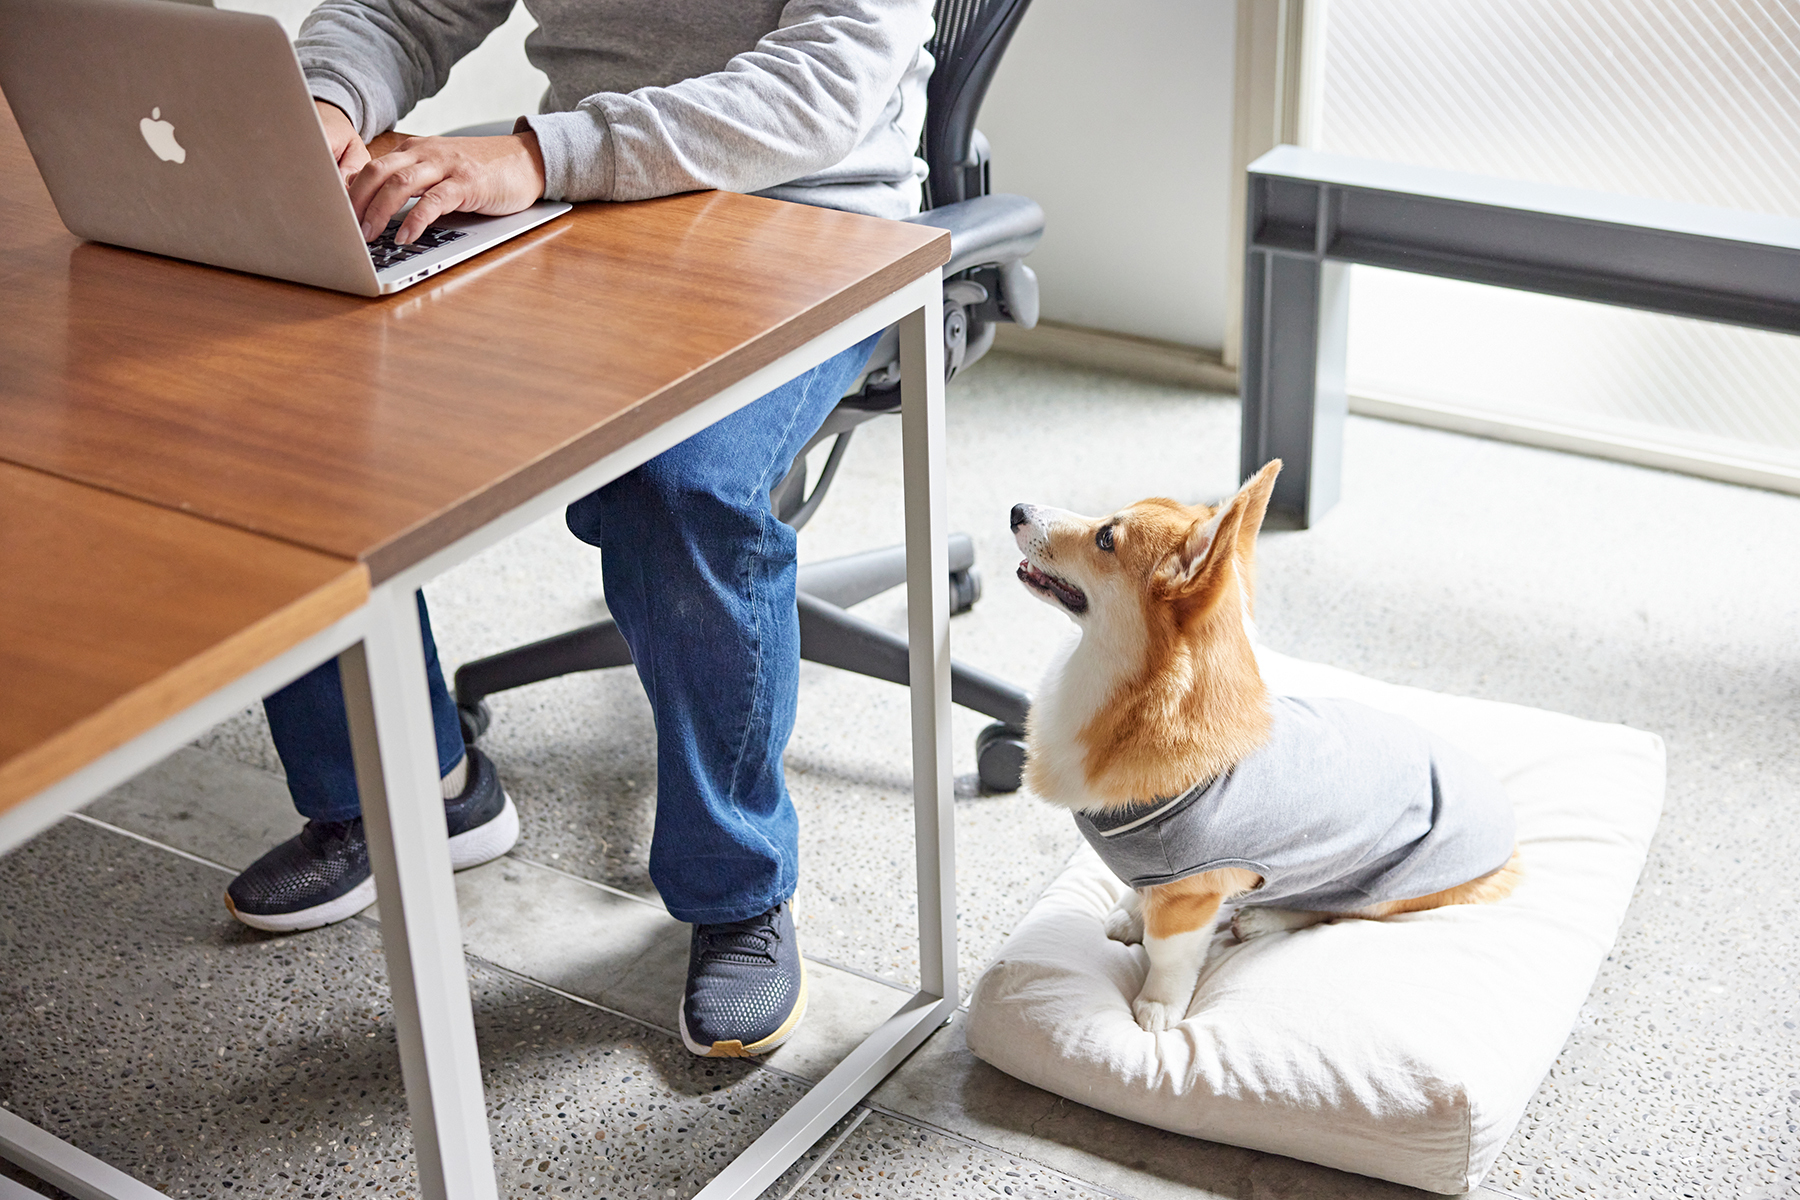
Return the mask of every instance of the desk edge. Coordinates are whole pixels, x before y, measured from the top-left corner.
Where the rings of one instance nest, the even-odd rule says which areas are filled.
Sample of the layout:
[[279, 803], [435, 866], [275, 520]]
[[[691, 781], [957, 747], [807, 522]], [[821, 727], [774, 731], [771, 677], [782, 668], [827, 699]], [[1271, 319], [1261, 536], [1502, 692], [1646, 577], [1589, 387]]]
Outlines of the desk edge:
[[4, 812], [142, 734], [365, 604], [371, 587], [368, 567], [345, 561], [345, 570], [327, 583], [167, 671], [0, 766], [0, 812]]
[[949, 232], [945, 232], [817, 304], [766, 335], [755, 339], [628, 408], [607, 422], [548, 453], [455, 507], [449, 514], [424, 521], [362, 555], [373, 585], [380, 583], [501, 516], [666, 421], [807, 342], [948, 262], [952, 248]]

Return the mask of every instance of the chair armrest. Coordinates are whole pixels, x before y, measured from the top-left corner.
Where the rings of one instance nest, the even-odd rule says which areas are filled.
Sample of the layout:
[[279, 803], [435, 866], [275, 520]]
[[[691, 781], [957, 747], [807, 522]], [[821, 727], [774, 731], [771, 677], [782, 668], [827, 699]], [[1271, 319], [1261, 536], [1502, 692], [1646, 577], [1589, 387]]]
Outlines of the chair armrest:
[[1045, 221], [1043, 210], [1036, 202], [1025, 196], [1013, 194], [995, 194], [973, 198], [932, 209], [907, 219], [912, 222], [944, 229], [952, 234], [951, 258], [944, 268], [946, 277], [976, 266], [1017, 261], [1029, 253], [1042, 237]]

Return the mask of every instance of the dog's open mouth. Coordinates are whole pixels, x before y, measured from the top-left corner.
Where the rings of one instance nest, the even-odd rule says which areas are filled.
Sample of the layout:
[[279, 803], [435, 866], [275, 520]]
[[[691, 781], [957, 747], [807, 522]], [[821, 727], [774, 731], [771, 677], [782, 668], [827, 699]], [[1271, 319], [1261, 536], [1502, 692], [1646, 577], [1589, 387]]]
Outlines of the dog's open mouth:
[[1073, 613], [1084, 613], [1089, 603], [1084, 592], [1068, 582], [1037, 569], [1027, 560], [1022, 560], [1017, 571], [1018, 578], [1028, 587], [1051, 596]]

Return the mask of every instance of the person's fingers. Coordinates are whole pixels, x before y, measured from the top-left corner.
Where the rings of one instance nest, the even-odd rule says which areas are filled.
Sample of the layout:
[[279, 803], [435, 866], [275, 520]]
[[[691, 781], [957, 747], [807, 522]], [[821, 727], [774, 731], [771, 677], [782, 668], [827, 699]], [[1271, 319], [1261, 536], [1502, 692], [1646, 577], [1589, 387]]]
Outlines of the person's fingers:
[[362, 169], [372, 160], [366, 147], [359, 138], [352, 138], [338, 159], [338, 166], [341, 178], [348, 190], [351, 182]]
[[359, 173], [351, 188], [352, 203], [358, 210], [365, 240], [371, 240], [379, 235], [393, 216], [413, 197], [421, 195], [444, 179], [446, 174], [445, 164], [403, 150], [373, 161]]
[[499, 215], [515, 212], [527, 207], [543, 193], [543, 167], [534, 141], [514, 136], [476, 139], [414, 138], [364, 164], [347, 186], [366, 241], [377, 236], [411, 197], [424, 197], [395, 232], [399, 243], [414, 242], [431, 221], [450, 211], [472, 211]]
[[371, 160], [362, 167], [349, 185], [349, 195], [353, 206], [360, 218], [375, 194], [392, 176], [411, 163], [411, 157], [401, 152], [395, 152]]
[[354, 126], [340, 109], [327, 101], [315, 100], [315, 107], [333, 158], [338, 166], [341, 178], [347, 187], [350, 179], [368, 160], [368, 154]]
[[404, 219], [394, 237], [396, 244], [409, 244], [415, 241], [433, 221], [446, 213], [459, 210], [461, 206], [463, 189], [455, 179], [448, 179], [425, 192]]
[[438, 181], [421, 164], [420, 168], [396, 173], [374, 194], [364, 212], [362, 226], [365, 240], [372, 240], [379, 236], [410, 199], [421, 194]]

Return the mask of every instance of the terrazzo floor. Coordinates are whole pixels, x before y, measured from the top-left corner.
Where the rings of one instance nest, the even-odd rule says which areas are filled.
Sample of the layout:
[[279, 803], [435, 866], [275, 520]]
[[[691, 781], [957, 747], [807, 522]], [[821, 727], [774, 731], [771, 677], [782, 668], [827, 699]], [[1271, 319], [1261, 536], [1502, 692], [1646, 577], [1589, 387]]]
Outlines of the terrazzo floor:
[[[1311, 532], [1264, 534], [1257, 626], [1273, 648], [1394, 681], [1634, 724], [1666, 738], [1670, 771], [1665, 815], [1626, 924], [1568, 1043], [1481, 1192], [1519, 1197], [1800, 1197], [1800, 1043], [1796, 1043], [1800, 762], [1800, 498], [1377, 421], [1349, 422], [1343, 503]], [[644, 870], [656, 787], [649, 712], [629, 671], [583, 675], [498, 696], [485, 740], [524, 818], [521, 842], [508, 858], [457, 877], [503, 1196], [687, 1196], [908, 993], [916, 980], [906, 701], [901, 690], [808, 665], [787, 769], [803, 829], [799, 932], [814, 971], [815, 1001], [801, 1035], [764, 1065], [695, 1061], [671, 1033], [686, 931], [660, 910]], [[260, 717], [247, 712], [0, 862], [0, 1103], [177, 1196], [409, 1195], [410, 1158], [374, 912], [330, 930], [274, 939], [235, 926], [217, 900], [228, 874], [296, 827]], [[1386, 1200], [1425, 1194], [1288, 1160], [1140, 1128], [1022, 1085], [972, 1059], [955, 1021], [769, 1190], [767, 1196], [1229, 1197], [1233, 1200]], [[1227, 398], [992, 355], [950, 390], [951, 519], [975, 538], [988, 593], [951, 627], [956, 655], [1007, 677], [1033, 682], [1068, 625], [1014, 584], [1006, 510], [1022, 499], [1096, 513], [1151, 493], [1210, 500], [1234, 486], [1238, 407]], [[445, 667], [592, 619], [601, 612], [597, 555], [547, 520], [428, 586]], [[1026, 795], [986, 796], [974, 785], [973, 737], [986, 720], [956, 711], [959, 930], [963, 992], [1077, 843], [1066, 817]], [[803, 561], [900, 541], [898, 422], [859, 431], [831, 499], [800, 538]], [[905, 613], [897, 591], [857, 611], [898, 631]]]

